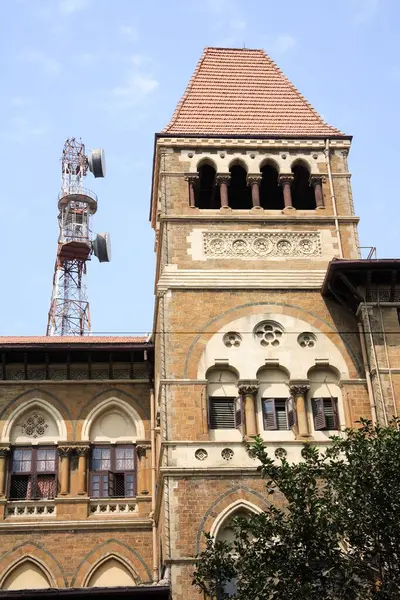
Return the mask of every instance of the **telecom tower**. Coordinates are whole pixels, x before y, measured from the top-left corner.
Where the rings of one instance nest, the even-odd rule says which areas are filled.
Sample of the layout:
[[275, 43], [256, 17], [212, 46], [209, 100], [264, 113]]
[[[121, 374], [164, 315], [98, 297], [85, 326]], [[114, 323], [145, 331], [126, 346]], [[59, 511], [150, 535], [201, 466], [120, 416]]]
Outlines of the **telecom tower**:
[[83, 179], [89, 169], [96, 178], [105, 176], [105, 163], [103, 150], [94, 150], [86, 157], [85, 146], [81, 141], [72, 138], [65, 141], [62, 157], [62, 184], [58, 202], [59, 235], [56, 261], [54, 271], [52, 296], [48, 317], [47, 336], [59, 336], [89, 335], [91, 330], [89, 304], [86, 291], [86, 264], [93, 254], [102, 262], [111, 261], [110, 240], [108, 233], [98, 234], [92, 242], [92, 217], [97, 210], [97, 197], [95, 193], [83, 187]]

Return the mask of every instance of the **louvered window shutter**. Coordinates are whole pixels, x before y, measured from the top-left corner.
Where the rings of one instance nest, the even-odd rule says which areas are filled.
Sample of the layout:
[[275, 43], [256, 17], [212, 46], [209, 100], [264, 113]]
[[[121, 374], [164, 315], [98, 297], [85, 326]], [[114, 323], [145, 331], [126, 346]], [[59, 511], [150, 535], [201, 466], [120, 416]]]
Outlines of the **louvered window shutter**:
[[324, 398], [313, 398], [312, 401], [312, 405], [314, 421], [314, 426], [315, 430], [319, 430], [326, 429], [327, 425], [324, 407]]
[[296, 419], [296, 415], [295, 402], [293, 398], [294, 397], [289, 397], [286, 402], [286, 408], [288, 425], [289, 429], [293, 428], [296, 424], [297, 420]]
[[277, 428], [276, 416], [275, 407], [275, 399], [263, 399], [263, 410], [264, 430], [276, 430]]
[[231, 429], [235, 428], [235, 398], [210, 398], [210, 429]]
[[326, 421], [328, 429], [333, 430], [339, 429], [338, 406], [337, 402], [337, 398], [324, 399]]
[[239, 396], [235, 399], [235, 424], [236, 428], [240, 430], [242, 433], [244, 432], [245, 420], [243, 401], [243, 397]]

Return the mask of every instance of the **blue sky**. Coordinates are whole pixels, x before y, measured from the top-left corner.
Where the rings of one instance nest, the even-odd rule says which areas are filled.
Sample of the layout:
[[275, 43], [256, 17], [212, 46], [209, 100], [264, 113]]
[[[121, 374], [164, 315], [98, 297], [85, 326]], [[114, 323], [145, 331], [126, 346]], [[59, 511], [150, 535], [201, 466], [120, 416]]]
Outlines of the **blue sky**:
[[85, 184], [99, 195], [99, 208], [94, 220], [94, 231], [111, 231], [113, 255], [111, 264], [99, 264], [95, 258], [89, 265], [88, 280], [93, 332], [144, 332], [152, 330], [154, 269], [153, 236], [148, 219], [154, 134], [167, 123], [205, 45], [264, 48], [328, 122], [355, 136], [349, 160], [357, 215], [361, 216], [360, 237], [362, 245], [377, 245], [379, 258], [399, 255], [398, 183], [400, 126], [398, 116], [400, 85], [399, 0], [303, 0], [241, 2], [237, 0], [148, 0], [4, 0], [0, 30], [0, 139], [2, 184], [0, 190], [1, 309], [0, 335], [40, 335], [45, 334], [57, 240], [57, 197], [60, 187], [60, 156], [66, 137], [81, 137], [87, 148], [103, 147], [106, 153], [107, 177], [103, 181], [88, 175]]

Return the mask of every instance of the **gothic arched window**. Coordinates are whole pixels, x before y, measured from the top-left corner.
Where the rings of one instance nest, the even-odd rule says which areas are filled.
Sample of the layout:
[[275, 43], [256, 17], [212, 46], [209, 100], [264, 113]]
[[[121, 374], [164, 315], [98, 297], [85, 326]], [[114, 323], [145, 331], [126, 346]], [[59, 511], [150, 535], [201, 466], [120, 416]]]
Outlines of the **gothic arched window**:
[[278, 171], [274, 165], [268, 163], [261, 167], [262, 179], [261, 179], [260, 202], [262, 208], [270, 210], [280, 210], [284, 208], [283, 191], [282, 187], [278, 184]]
[[233, 209], [245, 209], [250, 210], [252, 207], [251, 187], [247, 185], [247, 173], [244, 167], [241, 164], [235, 163], [230, 168], [230, 172], [231, 176], [228, 191], [229, 207]]
[[315, 194], [312, 186], [310, 183], [310, 172], [307, 166], [302, 162], [298, 161], [293, 164], [292, 171], [294, 178], [292, 185], [292, 203], [293, 207], [299, 210], [311, 210], [316, 208]]
[[218, 209], [220, 206], [219, 189], [216, 185], [216, 171], [213, 165], [207, 162], [203, 162], [198, 168], [199, 178], [196, 206], [201, 209]]

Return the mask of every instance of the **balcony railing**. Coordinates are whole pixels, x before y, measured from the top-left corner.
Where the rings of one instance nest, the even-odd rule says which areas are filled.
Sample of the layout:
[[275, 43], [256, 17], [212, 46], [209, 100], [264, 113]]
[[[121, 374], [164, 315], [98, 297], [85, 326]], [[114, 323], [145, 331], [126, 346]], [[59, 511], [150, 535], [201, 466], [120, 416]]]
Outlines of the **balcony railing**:
[[7, 502], [5, 517], [31, 517], [36, 518], [43, 517], [56, 516], [56, 507], [54, 501], [42, 501], [27, 500], [23, 501], [13, 501]]
[[90, 500], [90, 515], [94, 516], [111, 515], [137, 515], [138, 509], [137, 504], [134, 500], [130, 499], [131, 500], [124, 499], [118, 500], [101, 499], [97, 500]]

